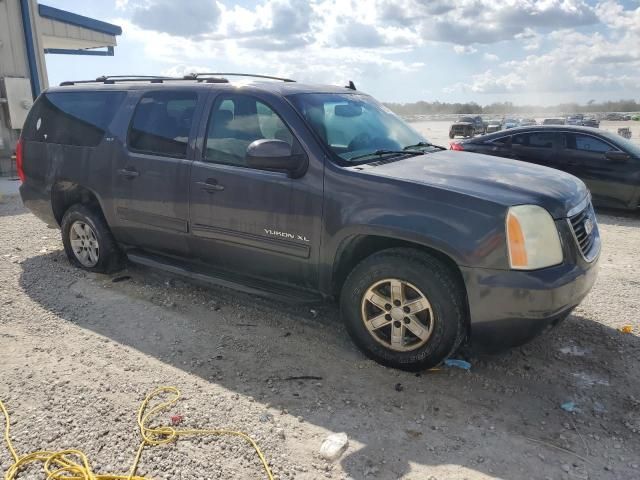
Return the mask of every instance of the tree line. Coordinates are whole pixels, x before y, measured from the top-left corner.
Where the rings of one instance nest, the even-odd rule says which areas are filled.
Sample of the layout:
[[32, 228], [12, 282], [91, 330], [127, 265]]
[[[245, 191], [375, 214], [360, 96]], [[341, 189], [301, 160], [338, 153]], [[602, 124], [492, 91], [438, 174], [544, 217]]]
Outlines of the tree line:
[[432, 102], [420, 101], [413, 103], [385, 103], [386, 106], [399, 115], [421, 115], [444, 114], [498, 114], [531, 113], [535, 112], [544, 113], [583, 113], [606, 112], [640, 112], [640, 104], [635, 100], [625, 100], [598, 102], [591, 100], [585, 104], [571, 103], [564, 103], [552, 106], [516, 105], [511, 102], [496, 102], [483, 106], [473, 102], [462, 103]]

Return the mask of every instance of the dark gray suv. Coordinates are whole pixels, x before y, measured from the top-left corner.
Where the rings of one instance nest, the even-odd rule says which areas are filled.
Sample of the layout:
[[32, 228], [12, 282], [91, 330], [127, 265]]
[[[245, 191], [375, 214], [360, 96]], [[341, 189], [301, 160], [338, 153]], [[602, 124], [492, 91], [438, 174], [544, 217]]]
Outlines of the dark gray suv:
[[34, 103], [17, 149], [23, 201], [41, 220], [61, 228], [65, 250], [71, 262], [93, 272], [111, 272], [121, 268], [125, 259], [178, 274], [252, 292], [302, 302], [339, 298], [343, 319], [353, 340], [367, 355], [386, 365], [409, 370], [428, 368], [441, 363], [466, 340], [494, 348], [522, 343], [548, 326], [563, 320], [590, 290], [596, 277], [600, 238], [588, 191], [579, 178], [540, 166], [464, 152], [451, 152], [432, 144], [377, 101], [353, 88], [305, 85], [282, 79], [229, 81], [230, 74], [200, 74], [181, 79], [104, 77], [89, 82], [68, 82], [44, 92]]

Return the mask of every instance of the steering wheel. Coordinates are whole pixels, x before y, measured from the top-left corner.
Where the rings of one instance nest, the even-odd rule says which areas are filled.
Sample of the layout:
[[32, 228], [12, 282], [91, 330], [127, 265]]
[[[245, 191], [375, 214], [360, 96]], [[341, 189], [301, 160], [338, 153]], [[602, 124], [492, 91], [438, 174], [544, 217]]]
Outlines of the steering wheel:
[[365, 132], [361, 132], [352, 139], [348, 145], [348, 151], [356, 151], [367, 147], [372, 144], [372, 139], [369, 133]]

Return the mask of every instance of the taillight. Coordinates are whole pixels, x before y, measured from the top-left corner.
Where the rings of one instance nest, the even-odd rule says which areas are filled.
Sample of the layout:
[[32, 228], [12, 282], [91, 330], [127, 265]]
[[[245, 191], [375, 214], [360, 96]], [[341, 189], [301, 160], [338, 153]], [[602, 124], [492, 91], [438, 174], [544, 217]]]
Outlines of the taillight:
[[450, 150], [461, 151], [465, 150], [462, 144], [463, 143], [455, 142], [451, 142], [450, 145]]
[[16, 163], [17, 173], [20, 180], [23, 184], [25, 181], [25, 176], [23, 168], [24, 144], [24, 140], [20, 137], [16, 145]]

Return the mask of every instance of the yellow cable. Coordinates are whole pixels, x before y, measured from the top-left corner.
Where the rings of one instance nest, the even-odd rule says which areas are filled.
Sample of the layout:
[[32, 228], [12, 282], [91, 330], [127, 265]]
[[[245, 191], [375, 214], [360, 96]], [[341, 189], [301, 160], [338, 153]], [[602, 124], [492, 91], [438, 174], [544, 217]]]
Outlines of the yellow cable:
[[[180, 396], [180, 392], [176, 387], [164, 386], [156, 389], [149, 394], [142, 403], [138, 411], [137, 422], [143, 440], [137, 450], [135, 458], [127, 474], [97, 474], [92, 471], [88, 458], [82, 451], [74, 449], [63, 450], [58, 452], [44, 451], [39, 451], [19, 456], [13, 446], [10, 436], [10, 425], [9, 414], [1, 400], [0, 407], [5, 419], [4, 439], [10, 454], [13, 459], [13, 463], [5, 473], [4, 480], [13, 480], [17, 478], [21, 470], [29, 464], [38, 462], [43, 463], [43, 469], [47, 480], [151, 480], [148, 478], [135, 475], [145, 446], [154, 446], [166, 444], [176, 440], [178, 436], [216, 435], [220, 436], [227, 435], [240, 437], [250, 443], [260, 459], [269, 480], [274, 480], [266, 459], [256, 442], [249, 435], [238, 431], [213, 429], [176, 429], [170, 426], [149, 427], [150, 420], [162, 411], [167, 410], [177, 402]], [[151, 406], [152, 399], [167, 394], [172, 394], [169, 398]]]

